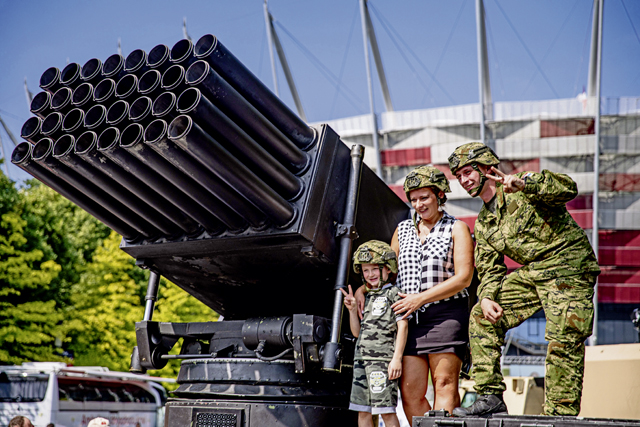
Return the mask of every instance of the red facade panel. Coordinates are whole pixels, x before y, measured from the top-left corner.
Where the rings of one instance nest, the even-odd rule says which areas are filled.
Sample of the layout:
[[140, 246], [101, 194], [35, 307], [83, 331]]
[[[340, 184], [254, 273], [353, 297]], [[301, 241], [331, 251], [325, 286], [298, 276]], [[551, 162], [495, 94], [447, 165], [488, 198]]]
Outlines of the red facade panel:
[[640, 267], [640, 247], [611, 247], [599, 246], [599, 263], [602, 265], [614, 265], [620, 267]]
[[599, 182], [599, 189], [606, 191], [615, 191], [638, 192], [640, 191], [640, 174], [610, 173], [609, 174], [605, 173], [600, 175]]
[[617, 247], [617, 246], [628, 247], [640, 247], [640, 230], [601, 230], [599, 233], [599, 242], [600, 246]]
[[640, 270], [632, 268], [620, 268], [613, 266], [607, 266], [603, 265], [601, 268], [601, 273], [598, 279], [600, 284], [614, 285], [623, 284], [631, 284], [640, 285]]
[[621, 304], [640, 303], [640, 284], [628, 285], [624, 284], [610, 285], [603, 284], [598, 286], [598, 301], [601, 303], [614, 303]]
[[430, 147], [421, 147], [417, 148], [404, 149], [390, 150], [381, 150], [381, 161], [383, 166], [416, 166], [431, 163], [431, 158]]
[[558, 137], [594, 134], [595, 124], [594, 119], [569, 119], [565, 120], [540, 120], [540, 138], [551, 137]]

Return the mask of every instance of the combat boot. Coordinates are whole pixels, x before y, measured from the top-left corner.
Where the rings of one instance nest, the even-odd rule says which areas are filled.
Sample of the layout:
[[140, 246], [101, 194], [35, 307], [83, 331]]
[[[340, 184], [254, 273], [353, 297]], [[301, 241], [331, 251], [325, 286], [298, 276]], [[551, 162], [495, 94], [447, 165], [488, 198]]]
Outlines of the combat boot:
[[466, 408], [457, 407], [453, 410], [452, 415], [460, 417], [473, 416], [479, 416], [484, 417], [496, 414], [508, 414], [506, 404], [505, 404], [501, 394], [491, 394], [489, 395], [480, 395], [474, 403], [470, 407]]

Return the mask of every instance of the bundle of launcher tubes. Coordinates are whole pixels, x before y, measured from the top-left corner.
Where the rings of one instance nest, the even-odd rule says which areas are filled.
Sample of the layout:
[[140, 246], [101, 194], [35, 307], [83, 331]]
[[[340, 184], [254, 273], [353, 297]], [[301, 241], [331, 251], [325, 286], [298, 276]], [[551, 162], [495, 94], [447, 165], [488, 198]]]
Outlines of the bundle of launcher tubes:
[[116, 53], [104, 61], [94, 58], [84, 64], [70, 63], [61, 71], [54, 66], [46, 70], [40, 80], [41, 92], [34, 96], [31, 106], [32, 116], [23, 125], [21, 135], [26, 141], [19, 144], [12, 154], [12, 162], [84, 209], [131, 242], [157, 242], [241, 233], [248, 229], [282, 228], [294, 222], [296, 214], [294, 203], [304, 192], [304, 176], [312, 162], [310, 152], [316, 141], [316, 133], [285, 105], [212, 35], [204, 35], [194, 45], [189, 39], [180, 40], [171, 48], [161, 44], [146, 52], [138, 48], [125, 57]]

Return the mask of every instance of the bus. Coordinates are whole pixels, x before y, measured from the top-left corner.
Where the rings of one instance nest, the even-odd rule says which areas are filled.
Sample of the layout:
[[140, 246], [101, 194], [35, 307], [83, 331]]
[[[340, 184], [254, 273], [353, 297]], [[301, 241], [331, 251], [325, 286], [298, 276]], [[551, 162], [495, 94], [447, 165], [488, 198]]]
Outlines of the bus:
[[28, 417], [35, 427], [45, 427], [49, 424], [59, 427], [87, 427], [90, 420], [96, 417], [102, 417], [110, 420], [110, 426], [119, 427], [162, 427], [164, 423], [164, 406], [167, 396], [166, 390], [159, 382], [175, 382], [174, 379], [112, 371], [104, 367], [76, 367], [56, 362], [32, 362], [14, 366], [0, 366], [0, 426], [6, 426], [14, 416], [21, 415]]

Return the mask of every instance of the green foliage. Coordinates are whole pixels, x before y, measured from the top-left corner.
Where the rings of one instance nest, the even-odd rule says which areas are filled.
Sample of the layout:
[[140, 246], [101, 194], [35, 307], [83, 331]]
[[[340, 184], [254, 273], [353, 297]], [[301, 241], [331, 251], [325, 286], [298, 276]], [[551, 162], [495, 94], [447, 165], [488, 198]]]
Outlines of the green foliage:
[[[128, 371], [131, 351], [136, 344], [135, 322], [142, 320], [149, 273], [135, 266], [134, 260], [119, 249], [120, 237], [87, 213], [36, 180], [27, 181], [21, 190], [0, 171], [0, 364], [17, 364], [27, 361], [71, 361], [61, 356], [63, 350], [71, 350], [74, 355], [73, 364], [105, 366], [113, 370]], [[169, 281], [162, 279], [153, 320], [177, 322], [212, 321], [217, 319], [215, 312]], [[172, 361], [164, 369], [150, 373], [159, 376], [176, 377], [180, 362]], [[178, 353], [179, 343], [171, 352]]]
[[34, 360], [63, 360], [55, 346], [57, 338], [59, 342], [65, 333], [65, 327], [62, 323], [63, 317], [53, 298], [46, 294], [51, 283], [62, 269], [54, 260], [46, 260], [42, 251], [29, 247], [25, 232], [26, 221], [22, 218], [23, 208], [20, 202], [20, 195], [13, 183], [0, 173], [0, 363], [13, 364]]
[[28, 248], [40, 250], [44, 255], [44, 259], [55, 261], [63, 267], [60, 273], [50, 284], [50, 290], [57, 304], [62, 308], [69, 307], [71, 297], [70, 293], [72, 285], [78, 282], [83, 271], [95, 250], [109, 234], [111, 230], [74, 204], [46, 186], [41, 184], [36, 180], [27, 181], [27, 186], [21, 194], [24, 207], [23, 217], [27, 222], [25, 233]]
[[96, 250], [92, 260], [81, 275], [79, 283], [73, 286], [71, 299], [75, 308], [74, 317], [78, 324], [69, 346], [74, 352], [74, 363], [78, 365], [99, 365], [108, 367], [113, 370], [128, 370], [130, 354], [135, 342], [135, 322], [142, 319], [144, 308], [141, 303], [140, 290], [144, 285], [144, 278], [130, 257], [118, 249], [121, 238], [117, 233], [113, 232]]

